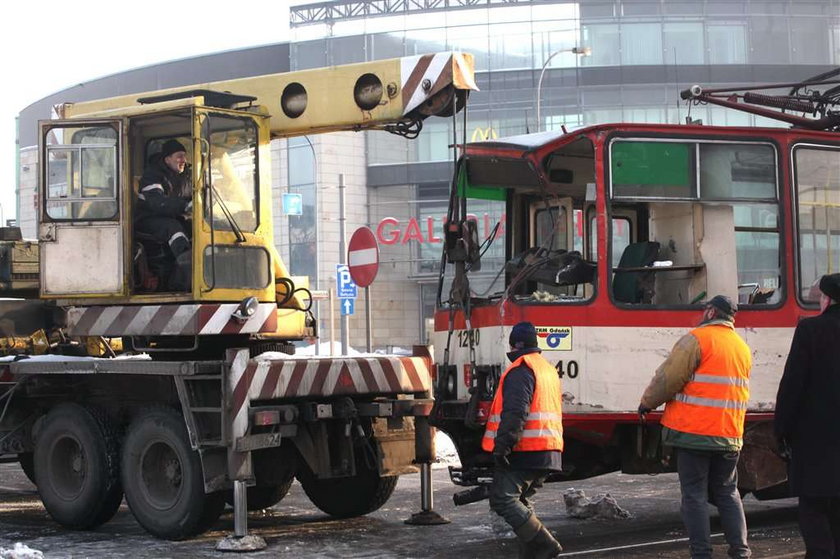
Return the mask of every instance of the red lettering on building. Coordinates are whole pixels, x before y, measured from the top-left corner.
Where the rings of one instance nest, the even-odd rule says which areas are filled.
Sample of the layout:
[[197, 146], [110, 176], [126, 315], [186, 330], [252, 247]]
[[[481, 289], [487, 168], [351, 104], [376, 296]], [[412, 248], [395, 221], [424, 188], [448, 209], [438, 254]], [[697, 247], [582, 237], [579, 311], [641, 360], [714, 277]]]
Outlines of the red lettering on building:
[[418, 222], [415, 217], [410, 218], [406, 227], [404, 235], [402, 240], [402, 244], [406, 244], [410, 240], [415, 240], [420, 242], [424, 242], [423, 235]]
[[[399, 226], [399, 222], [396, 218], [388, 217], [381, 220], [377, 226], [376, 231], [377, 241], [385, 245], [391, 245], [395, 244], [399, 241], [400, 231], [397, 227]], [[385, 231], [386, 227], [390, 227], [386, 235]]]

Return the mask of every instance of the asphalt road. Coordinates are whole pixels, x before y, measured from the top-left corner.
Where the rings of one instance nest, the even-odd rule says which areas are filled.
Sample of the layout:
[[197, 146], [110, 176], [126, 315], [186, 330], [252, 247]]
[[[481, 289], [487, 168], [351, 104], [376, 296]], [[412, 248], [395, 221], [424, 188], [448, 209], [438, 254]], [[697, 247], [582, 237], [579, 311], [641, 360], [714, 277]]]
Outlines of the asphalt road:
[[[249, 516], [250, 531], [267, 539], [267, 550], [233, 555], [237, 557], [393, 558], [486, 559], [516, 557], [516, 545], [511, 532], [488, 508], [486, 501], [455, 508], [450, 497], [458, 489], [450, 483], [445, 469], [434, 469], [435, 509], [452, 521], [442, 526], [421, 527], [405, 525], [403, 521], [419, 509], [419, 475], [402, 476], [394, 496], [378, 511], [367, 516], [348, 520], [333, 520], [313, 507], [297, 483], [285, 499], [271, 510]], [[537, 495], [536, 508], [539, 516], [565, 546], [564, 556], [590, 558], [675, 558], [688, 556], [679, 511], [679, 490], [675, 475], [639, 476], [613, 474], [570, 484], [549, 484]], [[135, 521], [124, 503], [114, 520], [91, 532], [66, 531], [51, 520], [40, 503], [35, 487], [27, 481], [16, 464], [0, 464], [0, 548], [10, 548], [18, 541], [43, 552], [47, 558], [102, 558], [147, 557], [195, 558], [231, 556], [214, 550], [217, 541], [233, 530], [232, 510], [227, 510], [213, 530], [200, 537], [185, 542], [170, 542], [153, 539]], [[804, 548], [796, 526], [795, 500], [760, 502], [747, 496], [745, 503], [754, 557], [785, 559], [804, 556]], [[589, 498], [607, 492], [633, 517], [625, 519], [575, 519], [567, 516], [562, 493], [571, 486], [583, 490]], [[725, 557], [727, 551], [721, 534], [714, 537], [716, 557]], [[720, 532], [714, 512], [712, 533]]]

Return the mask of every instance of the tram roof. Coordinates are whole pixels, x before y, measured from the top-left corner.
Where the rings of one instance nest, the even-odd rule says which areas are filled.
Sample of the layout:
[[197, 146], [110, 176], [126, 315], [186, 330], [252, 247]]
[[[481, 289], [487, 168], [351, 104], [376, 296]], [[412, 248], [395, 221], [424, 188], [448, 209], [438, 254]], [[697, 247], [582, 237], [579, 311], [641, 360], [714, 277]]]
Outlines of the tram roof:
[[564, 144], [576, 138], [595, 131], [635, 133], [658, 133], [701, 136], [715, 135], [749, 137], [754, 138], [763, 136], [774, 137], [780, 134], [794, 134], [812, 137], [820, 137], [837, 141], [839, 135], [835, 132], [782, 127], [745, 127], [673, 124], [639, 123], [607, 123], [583, 127], [565, 132], [554, 130], [467, 143], [466, 152], [471, 155], [484, 155], [488, 152], [508, 151], [510, 156], [520, 156], [557, 144]]

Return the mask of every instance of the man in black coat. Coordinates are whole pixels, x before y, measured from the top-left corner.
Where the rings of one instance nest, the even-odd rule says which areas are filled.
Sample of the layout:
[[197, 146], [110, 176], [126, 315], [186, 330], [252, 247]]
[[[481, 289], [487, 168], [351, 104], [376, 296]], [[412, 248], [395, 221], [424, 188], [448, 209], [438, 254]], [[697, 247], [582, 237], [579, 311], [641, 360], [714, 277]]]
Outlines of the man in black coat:
[[153, 155], [140, 180], [134, 216], [136, 231], [149, 237], [158, 243], [167, 245], [175, 262], [174, 270], [170, 278], [165, 278], [167, 290], [176, 291], [188, 291], [191, 283], [191, 243], [189, 237], [188, 221], [192, 206], [191, 172], [187, 164], [186, 149], [178, 140], [170, 139], [164, 143], [160, 153]]
[[801, 320], [796, 328], [776, 399], [775, 431], [780, 447], [788, 450], [790, 455], [789, 480], [792, 494], [799, 497], [799, 521], [808, 559], [825, 558], [840, 559], [840, 430], [838, 426], [838, 415], [840, 408], [840, 303], [840, 273], [822, 276], [819, 284], [821, 315]]

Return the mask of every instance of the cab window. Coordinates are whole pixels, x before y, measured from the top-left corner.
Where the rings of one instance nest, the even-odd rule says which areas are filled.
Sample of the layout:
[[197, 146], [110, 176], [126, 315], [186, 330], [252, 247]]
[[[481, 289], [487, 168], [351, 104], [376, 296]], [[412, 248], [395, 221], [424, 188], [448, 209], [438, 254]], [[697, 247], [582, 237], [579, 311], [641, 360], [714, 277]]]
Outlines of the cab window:
[[76, 220], [90, 221], [115, 219], [118, 212], [116, 186], [118, 174], [117, 153], [118, 132], [115, 128], [108, 126], [65, 127], [59, 126], [48, 130], [44, 139], [46, 163], [46, 172], [44, 193], [45, 213], [48, 219], [55, 221]]

